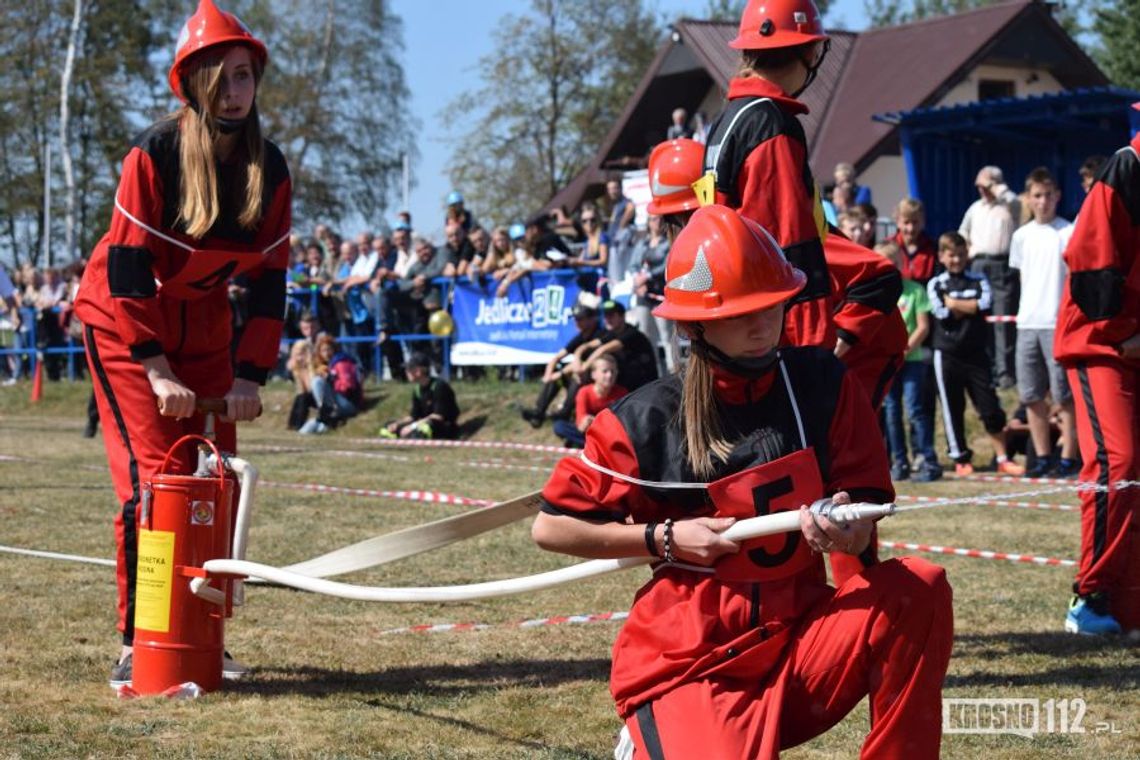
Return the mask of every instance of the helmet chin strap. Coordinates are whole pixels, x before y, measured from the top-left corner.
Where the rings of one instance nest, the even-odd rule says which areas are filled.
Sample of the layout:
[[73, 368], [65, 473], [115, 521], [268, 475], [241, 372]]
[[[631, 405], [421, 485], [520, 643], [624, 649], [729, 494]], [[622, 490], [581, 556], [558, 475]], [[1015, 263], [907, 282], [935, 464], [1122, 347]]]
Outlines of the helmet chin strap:
[[228, 135], [240, 131], [248, 120], [248, 116], [240, 119], [227, 119], [219, 117], [215, 117], [215, 122], [220, 133]]
[[691, 326], [695, 334], [690, 341], [691, 349], [694, 353], [736, 375], [748, 379], [758, 379], [772, 370], [779, 359], [779, 352], [774, 348], [761, 356], [744, 358], [736, 357], [731, 357], [705, 340], [703, 326], [698, 323]]
[[801, 59], [807, 70], [807, 75], [802, 86], [791, 94], [794, 99], [805, 91], [815, 80], [819, 70], [830, 49], [830, 39], [823, 40], [823, 50], [814, 64], [806, 60]]
[[[230, 119], [214, 116], [212, 119], [219, 133], [226, 135], [233, 134], [241, 130], [249, 119], [249, 115], [253, 112], [253, 104], [245, 117], [238, 119]], [[197, 114], [201, 113], [200, 107], [197, 101], [193, 96], [187, 95], [187, 105]]]

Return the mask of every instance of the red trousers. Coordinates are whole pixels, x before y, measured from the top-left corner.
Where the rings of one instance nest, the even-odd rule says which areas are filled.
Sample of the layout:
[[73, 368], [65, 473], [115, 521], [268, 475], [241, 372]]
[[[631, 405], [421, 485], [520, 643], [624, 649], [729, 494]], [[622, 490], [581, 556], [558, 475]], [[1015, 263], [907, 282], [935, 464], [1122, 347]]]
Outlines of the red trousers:
[[[116, 562], [118, 597], [118, 627], [125, 645], [133, 643], [137, 542], [136, 512], [140, 503], [142, 487], [158, 469], [169, 449], [181, 436], [204, 431], [204, 417], [200, 415], [184, 420], [160, 416], [153, 391], [141, 365], [130, 357], [129, 349], [112, 333], [87, 327], [85, 333], [88, 362], [91, 371], [111, 477], [120, 508], [115, 518]], [[187, 358], [168, 356], [175, 375], [201, 398], [222, 398], [232, 387], [233, 371], [229, 348], [227, 344], [215, 353]], [[216, 421], [216, 443], [224, 451], [236, 453], [236, 433], [234, 424]], [[195, 464], [191, 447], [186, 446], [172, 462], [171, 472], [192, 473]]]
[[[1076, 593], [1108, 592], [1114, 612], [1122, 624], [1132, 621], [1127, 627], [1140, 627], [1140, 600], [1124, 598], [1140, 595], [1140, 578], [1136, 578], [1140, 559], [1140, 488], [1113, 489], [1111, 485], [1123, 480], [1138, 480], [1138, 455], [1140, 451], [1140, 407], [1137, 396], [1140, 385], [1140, 370], [1136, 365], [1109, 359], [1097, 359], [1068, 368], [1068, 377], [1074, 395], [1076, 423], [1082, 460], [1081, 481], [1098, 485], [1104, 490], [1081, 491], [1081, 553], [1076, 585]], [[1126, 602], [1133, 611], [1122, 619], [1117, 609]]]
[[828, 730], [846, 716], [865, 695], [870, 695], [871, 727], [861, 751], [861, 758], [923, 760], [938, 758], [941, 740], [941, 690], [952, 647], [952, 591], [941, 568], [918, 558], [905, 558], [874, 565], [810, 607], [797, 624], [781, 658], [767, 676], [758, 682], [718, 675], [686, 682], [636, 710], [626, 722], [636, 746], [635, 759], [696, 758], [703, 760], [777, 759], [780, 749], [796, 746]]

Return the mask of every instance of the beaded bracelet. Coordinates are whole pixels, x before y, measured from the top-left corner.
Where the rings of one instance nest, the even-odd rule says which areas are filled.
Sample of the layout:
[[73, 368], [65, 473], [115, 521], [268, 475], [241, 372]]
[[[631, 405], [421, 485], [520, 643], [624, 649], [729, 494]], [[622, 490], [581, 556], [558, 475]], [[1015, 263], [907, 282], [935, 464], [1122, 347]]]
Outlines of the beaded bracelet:
[[673, 563], [675, 559], [672, 552], [673, 540], [673, 527], [674, 523], [671, 518], [664, 521], [663, 555], [663, 559], [668, 563]]
[[658, 522], [651, 522], [645, 525], [644, 541], [651, 556], [657, 557], [661, 557], [656, 545], [655, 532]]

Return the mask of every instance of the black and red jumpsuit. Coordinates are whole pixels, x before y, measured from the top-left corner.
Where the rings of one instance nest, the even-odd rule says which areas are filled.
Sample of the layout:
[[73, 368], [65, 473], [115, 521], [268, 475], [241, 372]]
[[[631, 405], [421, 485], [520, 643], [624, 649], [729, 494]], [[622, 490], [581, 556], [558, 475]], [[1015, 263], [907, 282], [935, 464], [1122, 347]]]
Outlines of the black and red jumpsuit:
[[[915, 557], [877, 564], [836, 589], [826, 585], [822, 556], [812, 552], [798, 531], [746, 541], [738, 554], [723, 557], [714, 568], [660, 563], [637, 597], [614, 646], [610, 691], [635, 743], [637, 758], [692, 757], [719, 759], [770, 758], [829, 729], [869, 694], [872, 721], [863, 749], [863, 758], [937, 758], [941, 733], [941, 684], [948, 664], [952, 635], [951, 591], [942, 569]], [[876, 422], [861, 388], [828, 351], [812, 348], [783, 348], [778, 367], [757, 381], [717, 371], [715, 387], [726, 435], [735, 442], [730, 457], [712, 481], [702, 482], [685, 463], [683, 427], [678, 423], [682, 380], [674, 376], [652, 383], [599, 414], [588, 430], [583, 459], [563, 459], [543, 491], [544, 512], [590, 520], [643, 523], [700, 516], [751, 517], [793, 509], [844, 489], [856, 500], [885, 501], [893, 497], [886, 456], [878, 437], [864, 435]], [[602, 468], [640, 480], [635, 482], [603, 472]]]
[[[731, 79], [727, 106], [713, 125], [706, 148], [704, 167], [715, 174], [717, 202], [728, 206], [765, 227], [777, 240], [789, 262], [808, 276], [805, 287], [786, 307], [784, 340], [789, 345], [835, 348], [839, 336], [851, 347], [842, 359], [853, 372], [877, 410], [904, 358], [908, 334], [896, 305], [902, 289], [901, 275], [883, 257], [846, 239], [838, 230], [828, 231], [809, 162], [805, 134], [797, 115], [808, 111], [806, 106], [769, 81], [755, 76]], [[831, 563], [838, 584], [865, 565], [853, 558], [834, 556]], [[869, 563], [877, 558], [877, 546], [874, 540], [864, 560]]]
[[[120, 629], [126, 645], [132, 643], [136, 551], [136, 513], [143, 483], [149, 480], [172, 444], [182, 435], [203, 431], [202, 415], [185, 420], [162, 416], [140, 360], [165, 354], [176, 377], [200, 397], [223, 397], [231, 388], [235, 377], [263, 383], [277, 360], [285, 302], [285, 275], [289, 254], [291, 183], [284, 158], [275, 145], [265, 141], [262, 219], [256, 229], [246, 230], [236, 223], [245, 185], [243, 162], [217, 164], [220, 218], [200, 241], [188, 237], [178, 222], [180, 165], [178, 121], [167, 119], [152, 126], [140, 136], [125, 157], [109, 231], [95, 247], [80, 286], [74, 311], [84, 324], [86, 343], [113, 484], [121, 508], [115, 520]], [[249, 287], [248, 318], [235, 355], [231, 354], [232, 321], [227, 284], [237, 275], [244, 275]], [[218, 422], [216, 429], [220, 449], [236, 452], [235, 425]], [[192, 463], [180, 460], [173, 471], [187, 471]]]
[[1081, 558], [1075, 590], [1081, 595], [1107, 591], [1113, 612], [1124, 628], [1140, 628], [1140, 488], [1115, 488], [1115, 483], [1138, 480], [1140, 449], [1140, 360], [1123, 358], [1117, 350], [1121, 343], [1140, 333], [1140, 157], [1140, 134], [1105, 163], [1082, 206], [1064, 257], [1069, 270], [1056, 327], [1054, 349], [1057, 360], [1066, 368], [1075, 399], [1077, 431], [1083, 463], [1080, 480], [1098, 485], [1098, 490], [1082, 490]]
[[754, 76], [731, 80], [727, 106], [712, 127], [705, 154], [705, 169], [715, 174], [716, 200], [766, 227], [780, 245], [788, 261], [807, 275], [807, 285], [786, 307], [785, 340], [790, 345], [834, 348], [839, 336], [852, 347], [842, 361], [855, 372], [877, 410], [905, 354], [906, 331], [896, 305], [902, 289], [901, 276], [883, 257], [846, 239], [834, 227], [828, 232], [809, 163], [805, 134], [797, 115], [808, 111], [807, 107], [771, 82]]

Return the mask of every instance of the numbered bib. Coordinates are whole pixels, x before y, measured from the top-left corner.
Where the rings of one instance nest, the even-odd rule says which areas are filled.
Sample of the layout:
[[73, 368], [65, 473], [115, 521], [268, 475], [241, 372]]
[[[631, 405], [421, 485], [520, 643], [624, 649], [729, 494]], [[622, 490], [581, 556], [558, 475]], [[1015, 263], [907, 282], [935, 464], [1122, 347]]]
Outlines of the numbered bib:
[[[797, 511], [802, 505], [809, 505], [823, 494], [823, 484], [813, 449], [808, 447], [770, 462], [747, 469], [709, 484], [709, 493], [718, 517], [734, 517], [739, 520], [786, 511]], [[728, 581], [770, 581], [793, 575], [818, 562], [799, 530], [744, 541], [740, 553], [723, 558], [716, 566], [716, 577]]]

